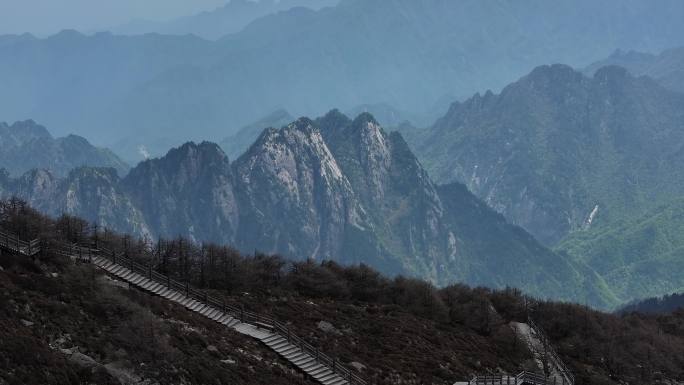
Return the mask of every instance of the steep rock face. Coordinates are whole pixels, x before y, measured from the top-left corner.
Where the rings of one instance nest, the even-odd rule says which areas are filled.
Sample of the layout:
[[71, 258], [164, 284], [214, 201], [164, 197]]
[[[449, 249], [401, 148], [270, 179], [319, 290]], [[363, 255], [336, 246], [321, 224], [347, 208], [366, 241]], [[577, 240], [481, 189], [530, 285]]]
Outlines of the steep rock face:
[[58, 176], [65, 176], [71, 169], [82, 166], [103, 167], [113, 167], [122, 175], [128, 171], [128, 166], [111, 151], [93, 146], [85, 139], [79, 136], [71, 135], [61, 138], [53, 138], [45, 127], [39, 125], [31, 120], [10, 124], [0, 123], [0, 165], [16, 176], [35, 168], [49, 169]]
[[[614, 300], [595, 287], [594, 275], [580, 264], [573, 263], [538, 244], [536, 240], [521, 229], [511, 225], [474, 196], [462, 185], [436, 186], [398, 133], [387, 134], [369, 114], [363, 114], [352, 121], [335, 110], [317, 121], [328, 144], [366, 211], [379, 241], [401, 264], [404, 271], [442, 283], [462, 282], [493, 287], [515, 286], [531, 288], [535, 292], [546, 295], [590, 298], [593, 303], [609, 303]], [[570, 289], [560, 289], [565, 281]]]
[[450, 244], [448, 240], [453, 237], [443, 219], [443, 207], [434, 185], [408, 148], [402, 137], [398, 133], [387, 134], [370, 114], [361, 114], [353, 122], [335, 110], [318, 121], [333, 153], [367, 213], [377, 237], [388, 250], [400, 260], [405, 270], [438, 281], [448, 281], [449, 269], [444, 257], [455, 253], [455, 245]]
[[49, 171], [42, 169], [35, 169], [24, 174], [13, 183], [8, 191], [28, 201], [31, 205], [37, 209], [47, 213], [55, 213], [55, 203], [54, 199], [59, 188], [59, 181], [57, 177]]
[[24, 199], [37, 209], [49, 215], [56, 216], [63, 214], [77, 215], [102, 227], [133, 234], [143, 237], [149, 237], [152, 233], [139, 210], [133, 204], [121, 187], [116, 170], [104, 168], [83, 168], [74, 169], [66, 178], [58, 179], [48, 170], [33, 170], [14, 180], [9, 180], [2, 196], [17, 196]]
[[246, 248], [254, 247], [264, 251], [284, 253], [291, 256], [318, 258], [339, 258], [349, 261], [356, 259], [354, 255], [343, 256], [342, 252], [346, 246], [345, 238], [353, 232], [364, 234], [371, 230], [364, 211], [355, 196], [351, 185], [324, 140], [319, 129], [309, 119], [303, 118], [283, 128], [267, 130], [247, 152], [235, 162], [235, 170], [238, 181], [240, 201], [243, 212], [240, 222], [239, 244]]
[[123, 181], [123, 187], [133, 203], [141, 209], [146, 221], [154, 230], [155, 234], [162, 234], [166, 236], [186, 235], [198, 241], [211, 240], [229, 243], [233, 241], [237, 226], [239, 212], [233, 189], [233, 177], [228, 158], [216, 144], [204, 142], [200, 144], [189, 143], [170, 151], [163, 159], [154, 159], [143, 162], [133, 169]]
[[436, 179], [443, 182], [458, 181], [465, 183], [474, 193], [513, 222], [522, 226], [547, 245], [553, 245], [574, 230], [619, 218], [623, 207], [642, 212], [649, 207], [649, 202], [673, 194], [681, 183], [664, 183], [680, 174], [678, 165], [684, 160], [678, 153], [684, 141], [683, 98], [662, 88], [648, 78], [634, 78], [618, 67], [607, 67], [597, 72], [593, 78], [588, 78], [566, 66], [557, 65], [537, 68], [529, 75], [504, 89], [500, 95], [489, 93], [453, 105], [447, 115], [438, 121], [416, 147]]
[[152, 232], [140, 210], [132, 201], [122, 188], [120, 180], [114, 169], [80, 168], [69, 173], [67, 177], [60, 182], [53, 201], [53, 208], [51, 212], [55, 215], [64, 212], [82, 217], [107, 228], [139, 235], [143, 237], [150, 237]]

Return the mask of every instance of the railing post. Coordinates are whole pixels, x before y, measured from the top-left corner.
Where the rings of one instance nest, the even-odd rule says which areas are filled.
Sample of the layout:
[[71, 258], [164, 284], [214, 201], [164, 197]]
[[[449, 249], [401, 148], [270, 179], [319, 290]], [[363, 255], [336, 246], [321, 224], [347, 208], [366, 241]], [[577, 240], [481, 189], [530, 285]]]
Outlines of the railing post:
[[[244, 305], [241, 305], [241, 313], [240, 318], [241, 322], [244, 322], [245, 320], [245, 314]], [[289, 330], [288, 332], [288, 342], [289, 340]]]
[[152, 280], [152, 264], [150, 263], [148, 267], [148, 271], [149, 279]]
[[316, 363], [318, 363], [320, 358], [320, 353], [318, 348], [316, 348], [315, 355], [315, 359]]
[[336, 373], [336, 360], [334, 357], [332, 360], [332, 369], [333, 373]]
[[112, 250], [112, 261], [115, 265], [116, 263], [116, 254], [114, 250]]
[[171, 288], [170, 277], [168, 274], [166, 277], [167, 284], [167, 288], [171, 289], [169, 288]]
[[185, 282], [185, 285], [186, 297], [189, 297], [189, 286], [188, 282]]

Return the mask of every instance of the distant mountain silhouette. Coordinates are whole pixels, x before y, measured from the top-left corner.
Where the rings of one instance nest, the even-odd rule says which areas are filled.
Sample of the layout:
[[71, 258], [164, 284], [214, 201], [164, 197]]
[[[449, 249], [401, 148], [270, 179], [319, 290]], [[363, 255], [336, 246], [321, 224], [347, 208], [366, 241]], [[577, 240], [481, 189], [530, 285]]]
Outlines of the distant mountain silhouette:
[[341, 0], [227, 0], [225, 5], [211, 11], [207, 11], [165, 22], [156, 22], [141, 20], [136, 20], [111, 28], [112, 33], [126, 35], [138, 35], [148, 33], [154, 33], [174, 35], [192, 34], [210, 40], [214, 40], [239, 31], [258, 18], [296, 7], [304, 7], [316, 10], [328, 6], [335, 6]]
[[106, 33], [87, 36], [69, 30], [43, 40], [24, 36], [0, 36], [0, 85], [0, 117], [5, 120], [35, 119], [49, 125], [57, 136], [70, 132], [87, 136], [96, 143], [113, 143], [124, 140], [151, 148], [160, 137], [176, 144], [189, 140], [222, 140], [236, 130], [282, 107], [295, 116], [318, 116], [335, 107], [347, 112], [361, 105], [386, 105], [409, 114], [440, 116], [445, 95], [452, 100], [486, 89], [498, 90], [541, 63], [560, 62], [579, 67], [608, 55], [618, 47], [652, 52], [684, 44], [684, 3], [678, 0], [660, 0], [657, 6], [646, 0], [608, 0], [516, 1], [480, 0], [476, 1], [430, 0], [343, 0], [339, 5], [316, 11], [299, 7], [258, 18], [240, 31], [213, 42], [189, 35], [116, 36]]
[[667, 88], [675, 91], [684, 93], [684, 47], [680, 47], [667, 50], [658, 55], [642, 53], [634, 51], [624, 51], [618, 50], [605, 60], [598, 61], [585, 69], [585, 73], [589, 74], [593, 74], [597, 69], [607, 65], [619, 65], [629, 70], [633, 75], [638, 76], [645, 75], [651, 77]]
[[73, 135], [60, 138], [53, 138], [46, 128], [31, 120], [9, 124], [0, 122], [0, 168], [4, 168], [13, 175], [18, 176], [32, 169], [47, 169], [59, 176], [66, 176], [71, 170], [82, 166], [103, 167], [112, 167], [122, 176], [128, 171], [129, 166], [108, 149], [98, 148], [92, 145], [84, 138]]

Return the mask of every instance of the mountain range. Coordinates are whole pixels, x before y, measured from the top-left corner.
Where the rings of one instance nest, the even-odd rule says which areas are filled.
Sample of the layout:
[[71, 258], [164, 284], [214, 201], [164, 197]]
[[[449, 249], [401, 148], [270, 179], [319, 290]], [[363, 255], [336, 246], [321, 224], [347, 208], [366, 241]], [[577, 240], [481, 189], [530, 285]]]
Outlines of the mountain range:
[[617, 65], [627, 69], [633, 76], [649, 76], [657, 81], [666, 88], [679, 92], [684, 92], [684, 47], [679, 47], [666, 50], [659, 54], [652, 54], [634, 51], [629, 51], [617, 50], [612, 55], [605, 59], [592, 64], [584, 70], [585, 73], [592, 74], [599, 68], [609, 65]]
[[303, 7], [315, 10], [328, 6], [335, 6], [340, 0], [228, 0], [226, 4], [213, 10], [164, 22], [157, 22], [142, 20], [135, 20], [125, 24], [111, 28], [111, 32], [122, 35], [138, 35], [152, 33], [171, 35], [179, 35], [192, 34], [210, 40], [214, 40], [239, 31], [258, 18], [284, 11], [297, 7]]
[[69, 30], [41, 40], [28, 35], [0, 36], [0, 85], [0, 116], [7, 120], [35, 119], [51, 127], [56, 136], [69, 132], [86, 136], [99, 146], [124, 140], [134, 153], [142, 145], [152, 150], [159, 138], [169, 138], [169, 142], [180, 143], [189, 140], [223, 140], [237, 129], [282, 108], [297, 116], [319, 116], [334, 107], [347, 112], [360, 105], [387, 105], [410, 116], [427, 116], [426, 121], [443, 114], [451, 101], [467, 97], [482, 89], [498, 90], [540, 63], [559, 62], [582, 67], [620, 48], [652, 52], [684, 44], [684, 26], [679, 22], [684, 12], [684, 3], [677, 0], [662, 0], [656, 8], [647, 0], [572, 1], [424, 0], [343, 0], [336, 6], [314, 10], [298, 7], [256, 19], [240, 31], [212, 42], [192, 35], [161, 35], [117, 36], [106, 32], [88, 36]]
[[302, 118], [279, 129], [271, 128], [264, 131], [249, 149], [232, 163], [218, 145], [209, 142], [189, 143], [172, 150], [164, 157], [142, 162], [121, 179], [113, 169], [77, 168], [62, 179], [46, 171], [34, 170], [18, 178], [3, 178], [0, 189], [5, 196], [16, 195], [26, 200], [41, 211], [56, 216], [65, 213], [78, 215], [101, 226], [149, 238], [184, 236], [198, 242], [223, 242], [250, 253], [256, 250], [297, 259], [328, 259], [347, 264], [366, 263], [388, 273], [423, 277], [439, 284], [458, 282], [495, 287], [515, 286], [541, 297], [581, 300], [603, 307], [614, 306], [614, 299], [607, 297], [596, 276], [584, 266], [546, 248], [519, 227], [513, 226], [475, 197], [462, 184], [436, 185], [412, 153], [400, 133], [386, 133], [368, 113], [351, 120], [335, 110], [316, 120]]
[[512, 223], [522, 226], [545, 245], [591, 268], [599, 274], [613, 297], [622, 302], [644, 297], [661, 295], [684, 288], [683, 272], [682, 197], [684, 190], [684, 95], [667, 89], [649, 77], [634, 77], [624, 68], [613, 66], [600, 68], [590, 77], [565, 65], [540, 66], [498, 94], [489, 92], [452, 105], [448, 113], [431, 127], [409, 137], [421, 160], [438, 183], [461, 182]]
[[33, 121], [29, 120], [14, 123], [10, 125], [0, 121], [0, 166], [13, 175], [18, 176], [32, 169], [48, 169], [57, 176], [64, 176], [73, 169], [81, 166], [108, 167], [114, 168], [120, 175], [124, 175], [130, 167], [110, 150], [93, 146], [83, 137], [72, 135], [60, 138], [53, 138], [46, 128]]

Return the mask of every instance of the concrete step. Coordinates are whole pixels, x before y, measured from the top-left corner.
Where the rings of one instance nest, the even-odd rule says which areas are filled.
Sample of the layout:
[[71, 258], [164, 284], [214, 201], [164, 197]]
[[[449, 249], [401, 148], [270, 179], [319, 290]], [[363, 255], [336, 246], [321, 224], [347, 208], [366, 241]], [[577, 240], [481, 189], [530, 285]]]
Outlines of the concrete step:
[[341, 377], [339, 377], [339, 379], [329, 382], [325, 385], [339, 385], [348, 384], [348, 381], [344, 379]]

